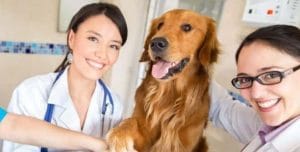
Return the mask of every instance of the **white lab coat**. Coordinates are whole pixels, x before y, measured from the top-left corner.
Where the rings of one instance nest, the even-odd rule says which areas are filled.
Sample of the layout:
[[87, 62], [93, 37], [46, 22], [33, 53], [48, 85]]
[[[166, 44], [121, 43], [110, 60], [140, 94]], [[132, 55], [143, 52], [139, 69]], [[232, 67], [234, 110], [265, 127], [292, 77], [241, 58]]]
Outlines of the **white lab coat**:
[[[47, 107], [47, 103], [55, 104], [52, 119], [52, 124], [65, 128], [77, 131], [83, 132], [83, 133], [97, 137], [104, 137], [107, 132], [113, 127], [117, 125], [122, 119], [122, 111], [123, 113], [122, 105], [116, 95], [110, 91], [113, 97], [114, 109], [114, 113], [111, 115], [112, 107], [107, 96], [106, 104], [109, 104], [105, 116], [103, 128], [104, 132], [101, 136], [102, 124], [103, 124], [102, 119], [103, 118], [102, 111], [103, 98], [104, 92], [101, 85], [97, 83], [95, 90], [92, 96], [83, 129], [81, 130], [79, 117], [69, 95], [67, 77], [68, 69], [64, 72], [52, 87], [53, 82], [57, 75], [57, 73], [52, 73], [33, 77], [26, 80], [19, 85], [14, 91], [10, 103], [8, 107], [8, 111], [24, 115], [35, 117], [43, 120]], [[26, 145], [5, 141], [3, 144], [3, 152], [25, 152], [40, 151], [40, 147]], [[49, 149], [49, 151], [59, 151], [57, 150]]]
[[270, 141], [262, 145], [262, 142], [259, 136], [257, 136], [244, 148], [242, 152], [300, 152], [300, 119], [298, 119], [298, 120], [294, 122], [289, 126], [281, 132], [275, 137]]

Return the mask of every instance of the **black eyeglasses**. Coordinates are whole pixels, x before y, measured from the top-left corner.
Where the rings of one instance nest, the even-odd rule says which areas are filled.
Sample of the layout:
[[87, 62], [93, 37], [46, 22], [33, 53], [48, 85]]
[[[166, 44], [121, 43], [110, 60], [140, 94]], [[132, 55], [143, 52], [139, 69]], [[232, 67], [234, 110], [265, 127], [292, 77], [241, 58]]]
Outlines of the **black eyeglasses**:
[[299, 65], [292, 68], [286, 70], [282, 72], [278, 71], [270, 71], [263, 73], [260, 74], [254, 77], [246, 76], [239, 76], [235, 78], [233, 78], [231, 82], [234, 87], [238, 89], [244, 89], [252, 87], [253, 81], [255, 80], [261, 84], [264, 85], [272, 85], [280, 83], [284, 77], [285, 78], [288, 75], [300, 69], [300, 65]]

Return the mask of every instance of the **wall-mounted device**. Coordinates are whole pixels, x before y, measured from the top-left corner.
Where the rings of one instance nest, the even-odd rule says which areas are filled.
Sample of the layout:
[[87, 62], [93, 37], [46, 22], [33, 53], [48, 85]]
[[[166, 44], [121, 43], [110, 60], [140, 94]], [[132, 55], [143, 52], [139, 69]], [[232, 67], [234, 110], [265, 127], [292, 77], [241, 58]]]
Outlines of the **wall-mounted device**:
[[300, 27], [300, 0], [247, 0], [242, 20], [248, 24], [252, 26], [254, 26], [258, 27], [276, 24], [285, 24], [292, 25]]

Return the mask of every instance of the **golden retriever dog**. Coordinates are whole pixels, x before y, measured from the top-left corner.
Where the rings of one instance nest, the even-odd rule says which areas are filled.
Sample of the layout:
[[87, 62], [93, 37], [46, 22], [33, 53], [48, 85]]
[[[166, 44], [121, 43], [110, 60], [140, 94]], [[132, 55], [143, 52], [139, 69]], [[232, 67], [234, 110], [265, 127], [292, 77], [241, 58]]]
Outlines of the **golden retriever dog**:
[[116, 152], [127, 152], [131, 151], [146, 152], [206, 152], [208, 148], [203, 132], [208, 120], [208, 114], [210, 106], [210, 98], [208, 92], [212, 68], [212, 64], [217, 61], [217, 57], [219, 53], [218, 41], [216, 37], [216, 31], [214, 21], [210, 18], [189, 10], [174, 9], [153, 20], [150, 31], [146, 39], [144, 47], [144, 51], [140, 60], [141, 62], [149, 61], [149, 69], [144, 80], [137, 90], [135, 96], [136, 103], [133, 113], [131, 117], [121, 122], [119, 126], [111, 130], [108, 134], [107, 138], [110, 146], [110, 150]]

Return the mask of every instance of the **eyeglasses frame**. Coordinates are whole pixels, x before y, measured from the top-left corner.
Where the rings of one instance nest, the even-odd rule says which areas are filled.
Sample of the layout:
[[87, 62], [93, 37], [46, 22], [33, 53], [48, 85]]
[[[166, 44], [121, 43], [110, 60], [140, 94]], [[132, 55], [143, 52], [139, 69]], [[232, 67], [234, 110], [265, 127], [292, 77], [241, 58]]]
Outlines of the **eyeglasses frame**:
[[[247, 77], [245, 76], [244, 78], [250, 78], [251, 82], [251, 84], [249, 86], [240, 88], [235, 85], [237, 81], [234, 81], [239, 78], [241, 77], [237, 77], [233, 78], [231, 82], [233, 86], [237, 89], [246, 89], [252, 87], [253, 83], [254, 80], [263, 85], [272, 85], [280, 83], [284, 77], [285, 78], [288, 74], [289, 75], [295, 72], [300, 69], [300, 64], [296, 66], [288, 69], [282, 72], [280, 71], [268, 71], [260, 74], [254, 77], [248, 76]], [[279, 76], [280, 80], [280, 81], [274, 83], [266, 84], [259, 79], [260, 76], [266, 74], [266, 73], [270, 73], [272, 72], [278, 72], [280, 77]]]

